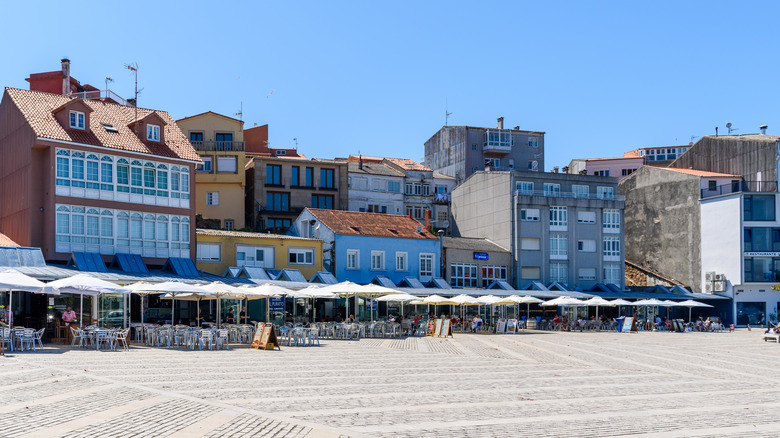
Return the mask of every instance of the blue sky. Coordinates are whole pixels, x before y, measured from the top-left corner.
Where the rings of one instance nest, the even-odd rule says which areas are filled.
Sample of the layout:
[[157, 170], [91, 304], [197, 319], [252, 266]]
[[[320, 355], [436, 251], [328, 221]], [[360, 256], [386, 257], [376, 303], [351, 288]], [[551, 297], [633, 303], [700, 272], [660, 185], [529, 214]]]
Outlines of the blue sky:
[[727, 120], [741, 133], [753, 133], [766, 123], [771, 134], [780, 133], [776, 20], [780, 11], [780, 2], [632, 2], [556, 2], [363, 1], [293, 2], [139, 2], [113, 6], [108, 2], [80, 2], [77, 10], [65, 3], [11, 2], [3, 5], [4, 25], [0, 30], [5, 47], [0, 68], [0, 85], [25, 88], [30, 73], [58, 70], [62, 56], [71, 58], [71, 74], [82, 82], [102, 87], [106, 74], [116, 79], [111, 88], [122, 97], [132, 97], [133, 79], [123, 64], [139, 63], [139, 106], [167, 110], [177, 119], [209, 110], [234, 116], [242, 104], [245, 128], [268, 123], [272, 147], [292, 147], [297, 137], [299, 150], [310, 157], [330, 158], [355, 153], [424, 159], [423, 143], [444, 124], [445, 104], [450, 109], [450, 125], [494, 126], [499, 115], [505, 117], [505, 126], [546, 132], [546, 167], [567, 165], [572, 158], [614, 156], [637, 147], [687, 144], [693, 136], [714, 134], [715, 125], [724, 133]]

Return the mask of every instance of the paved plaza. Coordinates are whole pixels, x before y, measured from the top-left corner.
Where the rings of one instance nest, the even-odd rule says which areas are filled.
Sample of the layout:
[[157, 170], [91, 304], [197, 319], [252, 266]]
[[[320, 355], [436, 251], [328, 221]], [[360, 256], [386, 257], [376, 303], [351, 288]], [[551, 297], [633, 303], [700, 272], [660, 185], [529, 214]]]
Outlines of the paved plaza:
[[779, 419], [780, 345], [762, 342], [759, 330], [732, 333], [566, 333], [528, 332], [516, 335], [457, 335], [453, 338], [364, 339], [357, 341], [323, 341], [321, 347], [285, 348], [280, 351], [260, 351], [237, 345], [230, 351], [198, 351], [137, 347], [125, 352], [88, 351], [48, 346], [42, 351], [0, 356], [0, 437], [246, 437], [269, 436], [325, 437], [350, 436], [380, 437], [521, 436], [569, 437], [578, 436], [688, 436], [705, 437], [780, 436]]

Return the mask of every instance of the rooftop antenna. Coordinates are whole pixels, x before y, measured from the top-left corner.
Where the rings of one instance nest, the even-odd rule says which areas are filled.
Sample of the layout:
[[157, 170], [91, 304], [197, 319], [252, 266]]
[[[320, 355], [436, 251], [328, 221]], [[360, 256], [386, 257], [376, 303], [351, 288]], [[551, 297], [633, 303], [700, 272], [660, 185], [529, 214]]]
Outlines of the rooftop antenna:
[[297, 137], [295, 138], [293, 138], [293, 140], [295, 143], [295, 148], [297, 151], [298, 146], [298, 142]]
[[114, 81], [112, 77], [110, 75], [105, 77], [105, 85], [106, 99], [108, 96], [108, 92], [109, 88], [108, 83]]
[[[134, 121], [137, 121], [138, 117], [138, 111], [137, 113], [138, 103], [137, 99], [138, 95], [137, 78], [138, 66], [137, 62], [125, 64], [125, 68], [131, 71], [134, 75], [134, 102], [135, 114]], [[138, 132], [138, 126], [137, 122], [134, 126], [134, 130], [137, 136]]]
[[242, 122], [243, 122], [243, 118], [242, 120], [243, 114], [243, 103], [241, 100], [240, 107], [240, 108], [238, 112], [234, 114], [237, 116], [239, 116], [239, 120]]
[[449, 116], [453, 114], [452, 112], [448, 112], [448, 102], [449, 101], [445, 100], [445, 126], [448, 126], [448, 120]]
[[732, 128], [732, 124], [730, 121], [726, 123], [726, 126], [728, 130], [728, 133], [729, 135], [734, 131], [738, 130], [738, 128]]

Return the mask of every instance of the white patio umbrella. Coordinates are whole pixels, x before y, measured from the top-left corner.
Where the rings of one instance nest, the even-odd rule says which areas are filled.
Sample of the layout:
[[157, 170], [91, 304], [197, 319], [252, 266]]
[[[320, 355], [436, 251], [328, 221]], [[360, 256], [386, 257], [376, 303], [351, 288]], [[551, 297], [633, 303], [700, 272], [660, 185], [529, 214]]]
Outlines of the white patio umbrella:
[[633, 303], [633, 305], [638, 306], [646, 306], [646, 319], [648, 319], [647, 312], [647, 307], [654, 306], [667, 307], [670, 305], [664, 301], [659, 300], [654, 298], [639, 300]]
[[[221, 299], [226, 298], [243, 300], [247, 295], [244, 289], [226, 284], [221, 281], [214, 281], [214, 282], [201, 286], [205, 289], [213, 293], [215, 298], [217, 299], [217, 327], [220, 328], [221, 319], [221, 315], [220, 311], [221, 307]], [[199, 310], [200, 299], [198, 302], [198, 316], [200, 315]], [[200, 320], [197, 325], [200, 326]]]
[[597, 296], [584, 301], [585, 306], [596, 306], [596, 318], [598, 319], [599, 310], [599, 306], [613, 307], [617, 305], [612, 302], [608, 301], [603, 298]]
[[330, 292], [321, 290], [322, 288], [318, 286], [311, 285], [303, 289], [297, 291], [293, 291], [288, 295], [295, 298], [312, 299], [313, 310], [312, 315], [313, 321], [316, 321], [316, 298], [329, 299], [335, 299], [339, 297], [337, 294]]
[[270, 297], [277, 297], [286, 295], [292, 292], [292, 290], [272, 283], [266, 283], [259, 285], [250, 285], [242, 286], [241, 288], [250, 290], [252, 293], [266, 297], [266, 315], [265, 322], [270, 321]]
[[157, 292], [146, 291], [140, 290], [152, 284], [144, 281], [140, 281], [135, 283], [124, 286], [129, 289], [130, 289], [132, 294], [140, 295], [141, 299], [141, 324], [145, 323], [144, 318], [144, 308], [143, 297], [147, 296], [151, 294], [157, 294]]
[[619, 298], [611, 301], [613, 304], [619, 307], [619, 317], [622, 312], [622, 307], [625, 306], [631, 306], [634, 304], [633, 303], [623, 299]]
[[[393, 294], [400, 295], [405, 294], [405, 293], [396, 289], [390, 288], [375, 284], [370, 283], [363, 286], [367, 289], [362, 295], [370, 298], [375, 299], [380, 296]], [[372, 305], [370, 312], [372, 321], [374, 320], [373, 307]], [[402, 312], [403, 314], [403, 306], [401, 306]], [[377, 315], [378, 313], [378, 305], [377, 307]]]
[[60, 293], [80, 294], [80, 313], [79, 322], [83, 325], [83, 295], [93, 296], [97, 296], [102, 293], [131, 293], [130, 289], [123, 287], [111, 282], [97, 278], [87, 274], [80, 273], [72, 276], [50, 282], [49, 286], [58, 289]]
[[[58, 290], [32, 277], [26, 275], [15, 270], [6, 270], [0, 273], [0, 291], [7, 291], [9, 294], [9, 305], [8, 312], [12, 313], [12, 291], [23, 291], [35, 293], [60, 294]], [[9, 327], [13, 327], [12, 317], [8, 318]], [[2, 348], [0, 345], [0, 353], [2, 353]]]
[[526, 295], [521, 297], [516, 295], [513, 295], [507, 298], [518, 304], [523, 304], [523, 303], [527, 304], [527, 312], [526, 319], [530, 319], [530, 304], [534, 303], [535, 304], [539, 304], [545, 301], [540, 299]]
[[401, 303], [401, 315], [404, 316], [404, 308], [403, 304], [418, 300], [419, 297], [405, 293], [393, 293], [385, 295], [376, 298], [376, 301], [381, 302], [397, 302]]
[[[337, 294], [346, 298], [347, 298], [346, 307], [347, 316], [349, 313], [349, 298], [357, 296], [371, 297], [395, 293], [399, 294], [403, 292], [397, 290], [376, 285], [362, 285], [354, 283], [350, 281], [345, 281], [340, 283], [329, 285], [321, 288], [321, 290]], [[372, 313], [372, 320], [373, 318], [373, 311]]]
[[171, 319], [172, 325], [175, 325], [175, 312], [174, 308], [176, 296], [184, 294], [202, 294], [207, 296], [214, 295], [209, 291], [200, 286], [176, 281], [169, 281], [160, 283], [147, 285], [138, 290], [150, 292], [156, 292], [160, 294], [165, 294], [172, 299], [171, 312], [172, 310]]
[[692, 308], [695, 307], [714, 307], [714, 306], [696, 301], [692, 300], [688, 300], [680, 302], [679, 301], [678, 305], [688, 307], [689, 309], [689, 324], [691, 321], [691, 316]]
[[575, 306], [583, 304], [583, 301], [578, 299], [566, 296], [561, 296], [551, 300], [545, 301], [540, 304], [542, 306], [569, 306], [573, 305]]

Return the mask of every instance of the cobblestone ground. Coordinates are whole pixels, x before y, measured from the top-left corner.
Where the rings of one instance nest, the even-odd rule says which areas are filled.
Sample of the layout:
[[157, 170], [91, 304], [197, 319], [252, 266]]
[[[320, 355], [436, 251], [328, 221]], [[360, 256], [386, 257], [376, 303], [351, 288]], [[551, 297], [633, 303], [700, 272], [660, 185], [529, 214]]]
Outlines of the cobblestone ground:
[[759, 331], [728, 333], [557, 333], [529, 332], [516, 335], [459, 335], [446, 339], [420, 338], [349, 341], [322, 341], [321, 347], [285, 348], [281, 351], [259, 351], [236, 345], [229, 351], [196, 352], [135, 346], [127, 352], [100, 352], [50, 346], [33, 353], [18, 353], [0, 358], [0, 437], [257, 437], [262, 436], [327, 437], [350, 436], [383, 437], [593, 436], [780, 437], [780, 422], [775, 418], [780, 407], [779, 384], [780, 345], [762, 342]]

